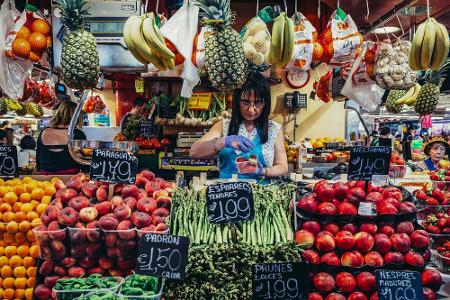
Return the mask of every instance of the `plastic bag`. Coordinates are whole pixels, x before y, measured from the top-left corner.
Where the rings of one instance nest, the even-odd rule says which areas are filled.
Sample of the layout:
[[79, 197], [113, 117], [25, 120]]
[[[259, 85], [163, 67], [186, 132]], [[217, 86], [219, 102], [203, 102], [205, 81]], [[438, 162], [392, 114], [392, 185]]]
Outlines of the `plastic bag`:
[[183, 5], [161, 28], [161, 34], [175, 46], [177, 50], [184, 58], [184, 67], [181, 76], [183, 79], [183, 83], [181, 93], [181, 97], [191, 97], [193, 89], [200, 81], [196, 67], [191, 61], [193, 45], [198, 26], [198, 18], [199, 8], [190, 1], [184, 1]]
[[327, 63], [331, 67], [341, 67], [350, 62], [354, 62], [357, 48], [362, 44], [363, 38], [361, 34], [359, 33], [356, 25], [350, 15], [345, 15], [342, 10], [339, 9], [334, 11], [332, 15], [325, 31], [320, 36], [321, 43], [323, 48], [323, 55], [321, 60]]
[[397, 40], [393, 43], [383, 42], [379, 45], [375, 65], [375, 78], [378, 85], [385, 89], [406, 90], [412, 87], [417, 83], [418, 77], [418, 73], [411, 69], [408, 62], [409, 58], [409, 54], [411, 46], [411, 42], [401, 40]]
[[212, 30], [207, 27], [202, 27], [200, 33], [199, 33], [195, 36], [194, 41], [192, 52], [192, 61], [195, 66], [199, 69], [200, 69], [204, 68], [205, 64], [206, 42], [205, 44], [207, 34]]
[[331, 91], [332, 89], [332, 71], [328, 70], [326, 74], [320, 77], [318, 81], [314, 82], [313, 87], [315, 89], [317, 97], [324, 102], [327, 103], [333, 100]]
[[20, 18], [21, 14], [15, 7], [13, 0], [5, 0], [1, 6], [0, 13], [0, 71], [0, 87], [10, 98], [14, 99], [21, 98], [23, 95], [24, 82], [31, 70], [33, 65], [31, 61], [27, 60], [13, 60], [5, 55], [6, 38], [14, 24], [14, 19]]
[[[363, 46], [363, 51], [361, 54], [361, 59], [358, 60], [359, 62], [354, 72], [352, 73], [351, 78], [356, 86], [367, 84], [375, 84], [374, 71], [374, 64], [376, 49], [376, 44], [372, 42], [366, 42]], [[358, 54], [357, 58], [360, 56]], [[355, 63], [356, 65], [356, 60]]]
[[[286, 69], [294, 71], [306, 71], [311, 68], [311, 64], [313, 60], [314, 48], [314, 43], [317, 38], [317, 32], [313, 25], [308, 21], [304, 15], [298, 12], [292, 17], [294, 24], [294, 49], [291, 61], [287, 64]], [[317, 61], [317, 53], [315, 59]]]
[[249, 63], [249, 68], [254, 70], [258, 72], [263, 72], [270, 68], [270, 64], [268, 63], [267, 59], [269, 55], [270, 43], [271, 38], [270, 33], [265, 22], [259, 17], [254, 17], [243, 27], [240, 34], [242, 38], [245, 57]]
[[349, 77], [346, 81], [342, 90], [341, 89], [341, 94], [353, 100], [359, 104], [363, 108], [369, 112], [374, 111], [381, 103], [384, 90], [374, 83], [370, 84], [355, 84], [352, 78], [359, 66], [364, 55], [359, 55], [356, 59], [354, 63]]

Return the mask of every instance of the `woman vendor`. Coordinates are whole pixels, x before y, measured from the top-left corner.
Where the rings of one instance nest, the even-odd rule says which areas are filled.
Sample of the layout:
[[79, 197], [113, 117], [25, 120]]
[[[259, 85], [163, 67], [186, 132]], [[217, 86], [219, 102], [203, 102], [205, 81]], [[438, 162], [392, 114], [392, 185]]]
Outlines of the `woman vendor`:
[[238, 178], [259, 180], [266, 177], [263, 182], [268, 183], [267, 178], [272, 178], [287, 175], [288, 171], [287, 157], [284, 145], [284, 137], [280, 125], [269, 119], [271, 104], [271, 97], [268, 82], [260, 73], [251, 73], [242, 87], [234, 91], [232, 105], [232, 114], [231, 119], [224, 119], [213, 125], [210, 131], [192, 145], [190, 152], [192, 158], [206, 158], [218, 154], [220, 163], [220, 178], [231, 178], [233, 174], [238, 174]]
[[424, 149], [424, 153], [430, 157], [423, 161], [418, 163], [418, 166], [423, 169], [433, 171], [437, 169], [439, 161], [442, 160], [447, 153], [450, 148], [449, 144], [445, 140], [441, 139], [434, 139], [427, 143]]

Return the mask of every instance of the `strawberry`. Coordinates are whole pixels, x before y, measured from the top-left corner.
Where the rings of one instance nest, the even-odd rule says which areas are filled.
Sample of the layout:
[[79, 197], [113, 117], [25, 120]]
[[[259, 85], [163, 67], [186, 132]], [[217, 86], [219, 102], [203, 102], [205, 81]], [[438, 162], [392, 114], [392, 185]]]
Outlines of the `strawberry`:
[[438, 218], [444, 218], [445, 216], [446, 215], [442, 212], [439, 212], [434, 215]]
[[417, 190], [415, 193], [415, 197], [420, 200], [426, 200], [427, 198], [427, 194], [422, 190]]
[[439, 180], [439, 178], [437, 174], [433, 172], [431, 172], [430, 175], [430, 180]]
[[441, 233], [441, 232], [440, 228], [434, 225], [430, 225], [426, 228], [429, 233], [437, 234]]
[[430, 205], [439, 205], [439, 201], [434, 198], [429, 197], [429, 198], [426, 199], [427, 204]]
[[433, 189], [431, 196], [435, 198], [440, 202], [442, 202], [446, 199], [444, 194], [441, 190], [437, 189]]
[[443, 228], [447, 227], [447, 220], [444, 218], [440, 218], [439, 220], [438, 218], [437, 225], [439, 228]]

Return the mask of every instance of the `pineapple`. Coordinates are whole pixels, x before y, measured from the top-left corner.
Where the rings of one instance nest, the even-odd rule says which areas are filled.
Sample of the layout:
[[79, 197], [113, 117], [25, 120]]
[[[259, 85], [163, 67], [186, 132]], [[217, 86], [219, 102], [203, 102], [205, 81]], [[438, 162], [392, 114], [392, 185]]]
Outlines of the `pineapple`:
[[430, 114], [435, 110], [439, 102], [440, 88], [443, 82], [448, 74], [448, 70], [450, 65], [450, 60], [447, 60], [440, 69], [435, 71], [431, 70], [426, 71], [423, 78], [426, 83], [422, 85], [421, 89], [417, 97], [416, 101], [414, 105], [414, 110], [421, 115]]
[[391, 113], [395, 113], [396, 114], [401, 112], [402, 110], [402, 106], [398, 106], [395, 104], [396, 100], [397, 100], [406, 94], [406, 91], [404, 90], [390, 90], [386, 101], [385, 106], [386, 110]]
[[86, 7], [88, 0], [57, 0], [57, 4], [62, 11], [62, 15], [61, 20], [66, 30], [62, 42], [62, 55], [61, 59], [62, 75], [64, 82], [71, 88], [82, 90], [92, 88], [96, 86], [99, 76], [100, 67], [99, 66], [99, 57], [94, 38], [92, 34], [84, 29], [85, 21], [89, 13]]
[[209, 79], [214, 87], [222, 91], [230, 91], [241, 87], [245, 81], [247, 76], [247, 64], [240, 35], [231, 26], [235, 17], [230, 8], [230, 0], [195, 0], [194, 2], [200, 9], [199, 15], [202, 19], [203, 24], [210, 27], [211, 31], [207, 33], [205, 44], [205, 64]]

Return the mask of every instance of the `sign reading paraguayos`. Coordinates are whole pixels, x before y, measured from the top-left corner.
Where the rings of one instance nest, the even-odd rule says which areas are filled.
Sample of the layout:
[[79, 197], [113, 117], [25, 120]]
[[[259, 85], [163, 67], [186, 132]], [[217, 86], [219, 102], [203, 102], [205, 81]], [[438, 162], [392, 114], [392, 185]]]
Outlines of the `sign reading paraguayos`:
[[117, 183], [134, 184], [138, 170], [138, 161], [137, 157], [124, 151], [118, 151], [106, 149], [94, 149], [90, 171], [90, 180], [112, 183]]

